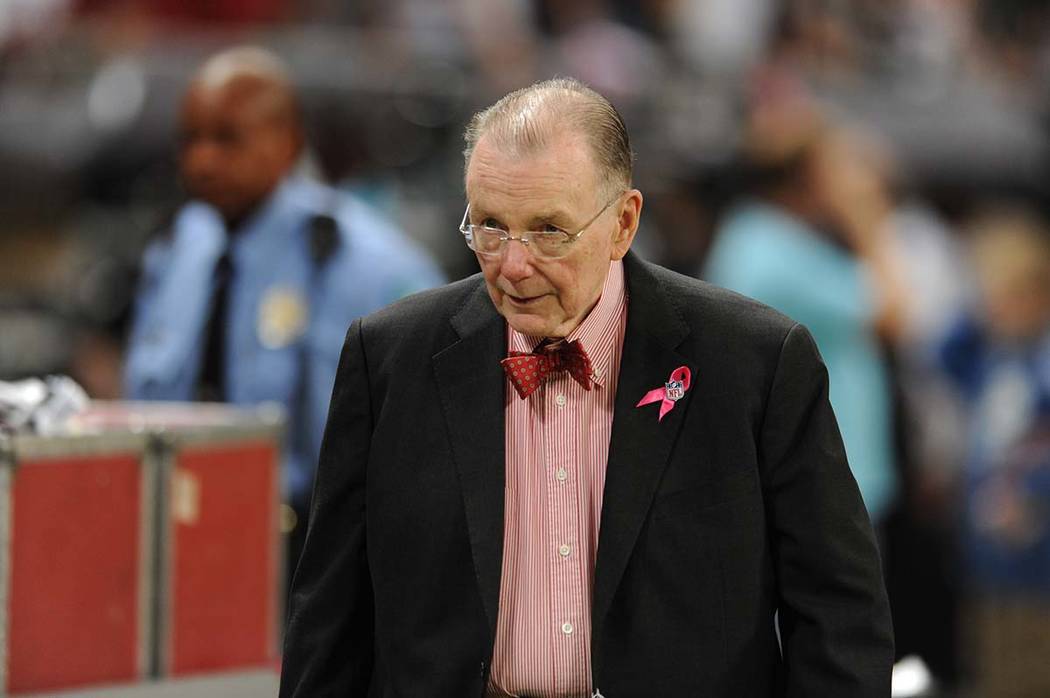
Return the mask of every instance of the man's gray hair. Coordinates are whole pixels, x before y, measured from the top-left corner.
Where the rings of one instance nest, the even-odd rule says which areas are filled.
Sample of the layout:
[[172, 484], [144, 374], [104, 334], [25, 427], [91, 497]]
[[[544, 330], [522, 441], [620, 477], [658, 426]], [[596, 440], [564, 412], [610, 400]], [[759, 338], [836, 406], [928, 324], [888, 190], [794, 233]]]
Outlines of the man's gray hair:
[[490, 135], [501, 149], [520, 154], [536, 152], [548, 144], [553, 137], [564, 129], [584, 136], [590, 147], [600, 177], [599, 184], [610, 193], [631, 188], [633, 157], [625, 124], [619, 113], [606, 98], [574, 78], [554, 78], [514, 91], [473, 116], [465, 131], [465, 167], [469, 164], [474, 148], [483, 136]]

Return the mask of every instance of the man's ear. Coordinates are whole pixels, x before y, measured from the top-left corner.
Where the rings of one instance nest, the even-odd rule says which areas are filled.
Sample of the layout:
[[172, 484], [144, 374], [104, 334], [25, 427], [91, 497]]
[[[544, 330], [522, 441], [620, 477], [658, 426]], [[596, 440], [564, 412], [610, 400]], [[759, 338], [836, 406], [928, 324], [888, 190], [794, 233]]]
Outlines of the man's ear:
[[631, 189], [624, 194], [619, 210], [619, 216], [617, 222], [618, 227], [612, 244], [611, 260], [615, 261], [623, 258], [629, 250], [635, 236], [640, 220], [640, 216], [643, 204], [643, 197], [640, 191], [636, 189]]
[[282, 151], [282, 156], [286, 161], [291, 163], [289, 169], [293, 168], [300, 160], [303, 155], [306, 145], [305, 136], [301, 129], [293, 127], [288, 127], [281, 135], [279, 143]]

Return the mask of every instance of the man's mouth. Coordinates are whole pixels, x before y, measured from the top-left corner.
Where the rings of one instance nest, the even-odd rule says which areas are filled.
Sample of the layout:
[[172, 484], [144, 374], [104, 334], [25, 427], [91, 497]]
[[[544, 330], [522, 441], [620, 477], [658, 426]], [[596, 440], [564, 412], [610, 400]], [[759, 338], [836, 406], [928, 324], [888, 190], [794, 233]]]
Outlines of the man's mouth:
[[527, 306], [535, 304], [544, 297], [544, 294], [533, 296], [518, 296], [507, 293], [506, 296], [514, 304], [520, 306]]

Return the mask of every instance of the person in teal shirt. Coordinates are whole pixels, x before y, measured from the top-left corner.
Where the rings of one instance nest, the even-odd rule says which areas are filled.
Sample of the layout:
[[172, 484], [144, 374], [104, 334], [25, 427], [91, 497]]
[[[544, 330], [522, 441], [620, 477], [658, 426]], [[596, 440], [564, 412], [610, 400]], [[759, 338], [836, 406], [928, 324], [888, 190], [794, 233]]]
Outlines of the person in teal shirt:
[[701, 275], [704, 279], [764, 302], [809, 327], [825, 361], [830, 376], [830, 399], [837, 417], [850, 464], [873, 522], [882, 523], [892, 506], [899, 486], [894, 449], [892, 385], [876, 330], [893, 327], [899, 314], [900, 294], [894, 278], [883, 228], [887, 209], [872, 171], [864, 169], [854, 143], [843, 134], [816, 128], [783, 163], [759, 162], [759, 169], [767, 168], [757, 193], [731, 209], [720, 226]]

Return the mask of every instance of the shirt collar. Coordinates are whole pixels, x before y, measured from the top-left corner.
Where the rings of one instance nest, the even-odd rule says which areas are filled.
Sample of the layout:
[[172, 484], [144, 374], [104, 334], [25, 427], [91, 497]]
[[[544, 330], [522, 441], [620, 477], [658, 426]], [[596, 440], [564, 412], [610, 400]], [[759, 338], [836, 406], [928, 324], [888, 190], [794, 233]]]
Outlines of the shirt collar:
[[[603, 386], [608, 379], [615, 346], [620, 337], [621, 320], [626, 312], [626, 291], [622, 261], [616, 260], [611, 263], [599, 300], [582, 322], [565, 339], [570, 342], [578, 339], [590, 359], [593, 371], [592, 380], [597, 386]], [[531, 352], [542, 341], [543, 337], [524, 335], [508, 325], [508, 346], [511, 351]]]
[[321, 184], [297, 174], [292, 174], [285, 177], [259, 206], [238, 228], [236, 234], [231, 236], [230, 245], [235, 255], [240, 248], [271, 245], [278, 239], [285, 236], [299, 234], [301, 222], [309, 217], [326, 211], [326, 204], [330, 203], [331, 193]]

